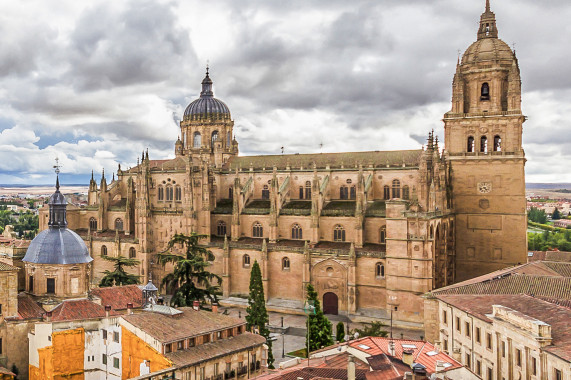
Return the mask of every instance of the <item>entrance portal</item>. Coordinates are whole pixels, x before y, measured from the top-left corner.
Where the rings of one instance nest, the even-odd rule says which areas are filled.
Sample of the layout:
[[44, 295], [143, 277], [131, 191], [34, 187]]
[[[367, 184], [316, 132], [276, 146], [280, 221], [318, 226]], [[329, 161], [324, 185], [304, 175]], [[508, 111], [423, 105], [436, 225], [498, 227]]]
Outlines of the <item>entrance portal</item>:
[[323, 313], [326, 314], [330, 314], [337, 315], [338, 313], [338, 297], [335, 293], [329, 292], [328, 292], [323, 295]]

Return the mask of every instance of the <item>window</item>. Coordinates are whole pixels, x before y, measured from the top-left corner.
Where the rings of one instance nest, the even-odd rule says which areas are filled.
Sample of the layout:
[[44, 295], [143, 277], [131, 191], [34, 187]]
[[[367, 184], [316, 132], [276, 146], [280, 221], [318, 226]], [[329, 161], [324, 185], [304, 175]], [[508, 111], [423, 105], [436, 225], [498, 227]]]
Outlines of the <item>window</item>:
[[225, 222], [223, 221], [219, 221], [217, 224], [217, 235], [219, 236], [223, 236], [227, 234], [227, 227]]
[[33, 276], [29, 276], [28, 283], [28, 290], [29, 292], [33, 292], [34, 290], [34, 278]]
[[446, 339], [444, 339], [443, 343], [443, 347], [445, 352], [448, 352], [448, 340]]
[[166, 189], [166, 200], [168, 201], [172, 201], [173, 199], [173, 187], [171, 186], [167, 186]]
[[476, 374], [480, 376], [481, 374], [481, 362], [482, 361], [478, 360], [476, 362]]
[[537, 375], [537, 359], [534, 357], [532, 357], [532, 367], [531, 372], [532, 370], [532, 375]]
[[470, 153], [475, 151], [475, 143], [474, 138], [473, 136], [469, 136], [467, 142], [467, 152], [471, 152]]
[[306, 181], [305, 186], [305, 199], [311, 199], [311, 183], [310, 181]]
[[123, 231], [123, 222], [121, 218], [117, 218], [114, 223], [115, 227], [116, 230]]
[[521, 351], [520, 349], [516, 349], [516, 365], [520, 367], [521, 367], [521, 363], [522, 359]]
[[177, 350], [183, 350], [184, 348], [184, 341], [178, 341], [177, 344]]
[[222, 339], [222, 333], [221, 331], [217, 331], [216, 334], [216, 340]]
[[487, 137], [485, 136], [483, 136], [481, 137], [480, 152], [485, 153], [486, 153], [488, 149], [487, 146]]
[[471, 357], [470, 353], [466, 353], [465, 356], [465, 364], [467, 368], [471, 369]]
[[481, 331], [479, 327], [476, 327], [475, 332], [475, 338], [476, 342], [481, 343]]
[[229, 191], [228, 196], [229, 199], [233, 199], [233, 187], [229, 187]]
[[227, 133], [227, 147], [230, 147], [231, 145], [231, 133], [229, 130]]
[[182, 191], [180, 186], [176, 186], [175, 189], [175, 200], [177, 201], [181, 201], [182, 197]]
[[205, 380], [205, 367], [200, 367], [199, 374], [199, 379], [201, 380]]
[[120, 369], [120, 362], [119, 358], [113, 358], [113, 367], [118, 369], [119, 367]]
[[554, 370], [555, 372], [555, 380], [563, 380], [562, 374], [561, 370], [556, 369]]
[[218, 131], [214, 131], [213, 133], [212, 131], [211, 140], [211, 147], [214, 148], [214, 144], [218, 139], [219, 135]]
[[356, 187], [354, 186], [353, 185], [350, 189], [350, 199], [356, 199]]
[[299, 197], [300, 199], [304, 199], [304, 190], [303, 186], [300, 186], [299, 189]]
[[290, 268], [290, 261], [288, 257], [283, 257], [282, 260], [282, 270], [289, 270]]
[[259, 238], [263, 237], [263, 228], [261, 224], [262, 223], [256, 222], [253, 225], [253, 234], [252, 232], [253, 237], [257, 237]]
[[233, 329], [231, 328], [227, 330], [227, 337], [231, 337], [235, 334], [233, 334]]
[[107, 338], [107, 330], [103, 329], [102, 330], [102, 337], [105, 341]]
[[101, 248], [101, 254], [102, 256], [106, 256], [108, 255], [108, 251], [106, 246], [104, 244]]
[[493, 350], [492, 349], [492, 335], [491, 333], [487, 333], [486, 336], [486, 345], [487, 349]]
[[136, 251], [134, 247], [131, 247], [129, 250], [129, 258], [136, 258]]
[[291, 235], [292, 239], [301, 239], [303, 238], [302, 229], [297, 223], [292, 226]]
[[346, 186], [341, 186], [340, 189], [340, 199], [345, 200], [343, 199], [348, 199], [348, 187]]
[[159, 201], [163, 201], [164, 199], [164, 188], [163, 186], [159, 186], [158, 189], [158, 199]]
[[199, 132], [195, 132], [193, 136], [193, 147], [196, 148], [200, 148], [202, 144], [201, 143], [201, 135]]
[[409, 201], [410, 197], [409, 187], [405, 185], [402, 190], [402, 198]]
[[481, 89], [481, 100], [490, 100], [489, 84], [486, 82], [487, 83], [483, 83]]
[[460, 332], [461, 330], [460, 322], [460, 318], [458, 317], [456, 317], [456, 330]]
[[501, 150], [501, 137], [498, 135], [497, 134], [494, 138], [493, 149], [493, 151], [498, 152], [502, 151]]
[[506, 358], [505, 357], [506, 352], [506, 346], [504, 341], [502, 341], [501, 344], [501, 353], [502, 357]]
[[202, 339], [203, 338], [202, 342], [203, 340], [203, 344], [206, 343], [210, 342], [210, 334], [205, 334], [207, 335], [203, 335]]
[[46, 293], [51, 294], [55, 294], [55, 278], [47, 278], [47, 280]]
[[392, 198], [400, 198], [400, 181], [396, 179], [392, 181]]
[[447, 325], [447, 312], [448, 311], [444, 310], [443, 309], [442, 316], [443, 323]]
[[215, 363], [214, 366], [214, 374], [216, 377], [219, 373], [219, 363]]
[[375, 274], [377, 278], [381, 278], [385, 276], [385, 269], [383, 264], [381, 263], [376, 263], [375, 268]]
[[385, 244], [386, 242], [386, 226], [382, 226], [380, 229], [379, 234], [379, 240], [380, 244]]
[[268, 185], [264, 185], [262, 191], [262, 199], [269, 199], [270, 197], [269, 187]]
[[334, 227], [334, 241], [339, 241], [344, 242], [345, 240], [345, 232], [344, 228], [340, 225], [338, 225]]
[[469, 322], [465, 322], [465, 335], [468, 337], [472, 336], [471, 335], [470, 323]]
[[92, 230], [97, 230], [97, 219], [93, 217], [89, 219], [89, 228]]
[[102, 354], [102, 364], [106, 365], [107, 363], [107, 356], [106, 354]]
[[250, 265], [250, 256], [246, 254], [243, 257], [243, 267], [249, 267]]
[[189, 338], [188, 341], [188, 347], [194, 347], [195, 345], [195, 338]]
[[390, 198], [390, 187], [387, 185], [386, 184], [383, 188], [383, 197], [385, 200], [389, 200]]
[[164, 347], [164, 352], [166, 353], [170, 353], [172, 351], [172, 347], [171, 344], [165, 344]]
[[119, 343], [119, 332], [115, 331], [114, 333], [113, 331], [113, 341], [117, 343]]
[[488, 367], [487, 370], [487, 380], [493, 380], [493, 369]]

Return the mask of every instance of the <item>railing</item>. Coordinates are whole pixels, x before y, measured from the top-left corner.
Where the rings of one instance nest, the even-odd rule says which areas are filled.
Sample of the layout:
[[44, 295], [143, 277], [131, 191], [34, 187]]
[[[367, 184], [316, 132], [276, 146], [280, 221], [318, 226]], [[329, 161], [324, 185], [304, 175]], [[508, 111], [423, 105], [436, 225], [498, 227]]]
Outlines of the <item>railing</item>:
[[491, 112], [487, 112], [465, 113], [455, 113], [449, 112], [445, 114], [444, 118], [453, 118], [470, 117], [474, 117], [497, 116], [509, 116], [516, 115], [523, 116], [521, 111], [517, 110], [515, 111], [509, 111]]
[[311, 214], [311, 209], [304, 209], [286, 208], [282, 208], [280, 211], [280, 215], [304, 215], [306, 216]]
[[242, 210], [242, 214], [251, 215], [265, 215], [270, 213], [270, 208], [245, 208]]
[[355, 212], [355, 210], [351, 210], [331, 209], [323, 209], [321, 213], [321, 216], [354, 216]]
[[365, 216], [370, 216], [385, 217], [386, 215], [386, 210], [379, 210], [371, 209], [367, 209], [365, 213]]
[[403, 213], [405, 217], [420, 218], [429, 218], [438, 217], [443, 215], [443, 212], [439, 210], [435, 211], [427, 212], [420, 212], [406, 211]]

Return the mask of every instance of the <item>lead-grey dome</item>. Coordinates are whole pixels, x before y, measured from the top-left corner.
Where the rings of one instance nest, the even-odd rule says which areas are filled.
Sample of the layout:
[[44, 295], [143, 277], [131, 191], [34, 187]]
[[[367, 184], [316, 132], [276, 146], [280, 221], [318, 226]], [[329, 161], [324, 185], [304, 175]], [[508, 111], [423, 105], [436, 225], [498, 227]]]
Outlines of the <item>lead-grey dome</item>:
[[51, 227], [41, 232], [33, 239], [22, 261], [39, 264], [79, 264], [88, 263], [94, 261], [89, 254], [86, 244], [79, 235], [67, 228], [58, 228]]
[[213, 82], [209, 77], [209, 73], [207, 68], [206, 76], [202, 82], [202, 90], [199, 98], [190, 103], [185, 110], [183, 120], [191, 119], [189, 120], [214, 119], [223, 119], [230, 118], [230, 111], [227, 105], [219, 99], [214, 98], [212, 87]]

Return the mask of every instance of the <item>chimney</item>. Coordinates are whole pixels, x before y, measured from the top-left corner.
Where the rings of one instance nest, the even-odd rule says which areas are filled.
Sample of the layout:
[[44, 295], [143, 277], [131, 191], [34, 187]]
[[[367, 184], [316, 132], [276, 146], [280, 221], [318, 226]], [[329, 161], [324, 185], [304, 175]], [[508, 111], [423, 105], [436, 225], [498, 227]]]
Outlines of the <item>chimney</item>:
[[435, 366], [435, 372], [437, 373], [445, 369], [444, 365], [444, 361], [440, 360], [437, 360]]
[[133, 303], [127, 303], [127, 314], [133, 314]]
[[198, 300], [194, 300], [196, 301], [193, 301], [193, 309], [196, 311], [198, 311], [200, 306], [200, 304]]
[[347, 380], [355, 380], [356, 376], [355, 365], [354, 359], [352, 355], [348, 355], [348, 359], [347, 376]]
[[52, 311], [48, 311], [44, 314], [46, 315], [46, 320], [47, 322], [51, 322], [52, 315]]
[[108, 318], [109, 318], [111, 307], [110, 305], [106, 305], [105, 308], [105, 317]]
[[212, 304], [212, 313], [216, 313], [214, 314], [218, 313], [218, 303], [214, 302]]
[[425, 367], [421, 364], [417, 363], [412, 366], [413, 378], [415, 380], [428, 380], [427, 372]]
[[405, 349], [407, 350], [403, 350], [402, 359], [403, 363], [404, 363], [410, 367], [412, 367], [413, 361], [413, 353], [414, 351], [410, 349]]
[[395, 345], [393, 340], [390, 340], [389, 343], [388, 347], [389, 355], [394, 357], [395, 355]]

